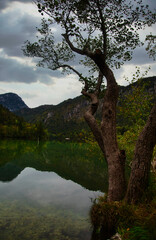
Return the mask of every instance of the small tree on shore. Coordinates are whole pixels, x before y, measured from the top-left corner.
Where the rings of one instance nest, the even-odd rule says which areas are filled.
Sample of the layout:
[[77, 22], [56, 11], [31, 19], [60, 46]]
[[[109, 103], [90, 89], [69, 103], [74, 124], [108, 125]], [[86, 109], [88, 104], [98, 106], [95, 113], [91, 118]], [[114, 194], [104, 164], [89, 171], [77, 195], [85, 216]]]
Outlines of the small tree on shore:
[[[39, 58], [38, 66], [47, 67], [52, 70], [56, 70], [61, 69], [65, 72], [73, 72], [78, 75], [79, 79], [84, 85], [82, 92], [83, 95], [89, 97], [91, 101], [90, 107], [84, 117], [95, 137], [103, 153], [108, 165], [109, 184], [107, 201], [118, 201], [124, 198], [131, 203], [135, 203], [139, 201], [148, 184], [150, 164], [154, 147], [156, 143], [156, 103], [154, 106], [143, 130], [139, 136], [136, 145], [131, 174], [128, 186], [126, 189], [125, 174], [125, 162], [126, 156], [124, 150], [120, 150], [118, 146], [116, 134], [116, 107], [118, 99], [118, 93], [119, 89], [114, 75], [112, 69], [121, 67], [125, 61], [129, 61], [132, 57], [133, 50], [137, 47], [145, 43], [140, 41], [139, 34], [139, 30], [143, 29], [147, 26], [152, 26], [156, 22], [155, 14], [149, 10], [148, 6], [143, 4], [141, 0], [128, 1], [122, 0], [37, 0], [33, 2], [37, 4], [40, 13], [49, 15], [49, 20], [43, 19], [41, 28], [39, 29], [40, 35], [37, 42], [33, 43], [27, 41], [23, 49], [25, 55]], [[100, 94], [103, 88], [103, 82], [105, 78], [107, 86], [103, 99], [102, 116], [100, 127], [94, 116], [98, 107]], [[87, 77], [77, 70], [72, 62], [74, 58], [77, 54], [82, 56], [80, 64], [89, 68]], [[54, 26], [60, 29], [60, 40], [55, 39], [52, 26]]]

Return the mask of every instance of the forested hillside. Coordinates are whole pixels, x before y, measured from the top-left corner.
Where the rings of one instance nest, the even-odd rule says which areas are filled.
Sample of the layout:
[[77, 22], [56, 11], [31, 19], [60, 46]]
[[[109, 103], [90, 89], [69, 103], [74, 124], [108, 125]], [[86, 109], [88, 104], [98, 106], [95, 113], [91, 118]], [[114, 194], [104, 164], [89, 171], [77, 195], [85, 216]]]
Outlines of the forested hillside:
[[[30, 109], [30, 108], [26, 109], [22, 109], [15, 113], [21, 116], [27, 121], [31, 123], [35, 123], [37, 121], [41, 121], [48, 130], [51, 138], [54, 139], [56, 138], [61, 140], [67, 138], [65, 137], [69, 137], [72, 139], [82, 139], [85, 131], [89, 131], [88, 127], [84, 119], [84, 114], [87, 110], [89, 106], [89, 100], [83, 96], [80, 96], [73, 99], [69, 99], [57, 105], [45, 105]], [[130, 97], [132, 92], [138, 83], [134, 83], [127, 86], [120, 86], [120, 96], [118, 104], [118, 115], [117, 119], [118, 127], [122, 132], [128, 129], [132, 124], [129, 118], [134, 119], [131, 115], [129, 106], [127, 106], [127, 115], [125, 115], [125, 108], [120, 108], [124, 103], [125, 96], [129, 95]], [[144, 88], [141, 87], [140, 91], [144, 90], [144, 93], [138, 92], [134, 98], [138, 98], [138, 101], [143, 101], [139, 97], [140, 93], [144, 100], [144, 94], [146, 95], [148, 94], [154, 97], [156, 93], [156, 77], [150, 77], [148, 78], [143, 78], [139, 84]], [[96, 118], [100, 120], [101, 118], [100, 110], [102, 106], [102, 100], [100, 100], [99, 108], [96, 114]], [[142, 109], [142, 113], [144, 117], [148, 115], [151, 107], [149, 105], [148, 112], [146, 107], [146, 109]], [[136, 112], [133, 108], [132, 112]], [[140, 114], [136, 116], [141, 117]], [[134, 99], [131, 100], [134, 102]], [[146, 111], [146, 114], [143, 112]]]
[[17, 116], [1, 105], [0, 106], [0, 138], [9, 138], [36, 139], [42, 139], [47, 138], [47, 132], [43, 127], [41, 123], [37, 122], [34, 124], [27, 123], [22, 117]]
[[[29, 139], [44, 138], [48, 135], [44, 128], [48, 130], [50, 139], [64, 140], [65, 138], [69, 138], [73, 140], [84, 140], [86, 134], [89, 135], [89, 130], [87, 125], [84, 119], [84, 114], [87, 110], [90, 104], [89, 99], [83, 96], [80, 96], [73, 99], [68, 99], [57, 105], [44, 105], [34, 108], [30, 108], [26, 107], [22, 104], [20, 110], [16, 111], [13, 113], [8, 110], [0, 105], [0, 137], [26, 138]], [[120, 95], [118, 103], [117, 114], [117, 123], [119, 134], [122, 134], [126, 131], [139, 119], [141, 119], [145, 121], [149, 114], [152, 104], [153, 99], [155, 98], [156, 92], [156, 77], [151, 77], [143, 79], [139, 82], [135, 82], [127, 86], [120, 86]], [[7, 100], [8, 108], [20, 109], [16, 104], [19, 105], [19, 101], [13, 101], [10, 99], [10, 104]], [[96, 117], [99, 121], [101, 117], [102, 99], [100, 99], [99, 109], [97, 110]], [[24, 102], [21, 98], [13, 94], [9, 95], [10, 97], [12, 96], [14, 100], [21, 99], [20, 102]], [[3, 94], [7, 96], [8, 94]]]

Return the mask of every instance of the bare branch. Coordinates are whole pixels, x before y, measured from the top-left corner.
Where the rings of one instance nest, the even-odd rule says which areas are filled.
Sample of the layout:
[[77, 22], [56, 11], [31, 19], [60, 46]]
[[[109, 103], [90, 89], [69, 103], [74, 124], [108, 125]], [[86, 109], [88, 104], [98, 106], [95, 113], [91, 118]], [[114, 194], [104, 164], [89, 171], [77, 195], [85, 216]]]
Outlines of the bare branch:
[[85, 82], [86, 80], [81, 73], [80, 73], [75, 69], [71, 66], [67, 64], [60, 64], [57, 69], [62, 67], [63, 68], [67, 68], [71, 70], [79, 76], [79, 78], [84, 80]]

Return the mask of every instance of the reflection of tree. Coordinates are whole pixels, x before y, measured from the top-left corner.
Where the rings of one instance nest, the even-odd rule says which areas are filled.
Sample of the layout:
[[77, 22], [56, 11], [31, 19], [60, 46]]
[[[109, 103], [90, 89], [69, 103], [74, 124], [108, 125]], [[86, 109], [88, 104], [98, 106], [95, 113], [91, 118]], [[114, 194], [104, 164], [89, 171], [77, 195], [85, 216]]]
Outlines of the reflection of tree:
[[8, 162], [17, 161], [17, 159], [20, 159], [20, 157], [28, 152], [36, 151], [37, 143], [38, 142], [26, 141], [21, 141], [23, 140], [17, 141], [1, 140], [0, 143], [0, 166], [1, 166]]
[[8, 162], [8, 163], [1, 167], [0, 170], [0, 181], [6, 182], [7, 181], [11, 181], [19, 175], [23, 169], [16, 165], [12, 163]]
[[[17, 176], [20, 172], [20, 171], [26, 167], [31, 167], [37, 169], [35, 170], [44, 171], [55, 172], [63, 178], [72, 180], [77, 183], [90, 190], [95, 190], [106, 191], [107, 185], [107, 171], [105, 167], [103, 162], [101, 162], [95, 157], [88, 160], [87, 154], [87, 150], [82, 148], [84, 147], [78, 145], [74, 147], [74, 145], [69, 143], [43, 142], [42, 141], [38, 144], [37, 142], [27, 141], [11, 141], [0, 144], [0, 151], [3, 149], [0, 159], [1, 164], [0, 171], [0, 180], [4, 181], [1, 174], [5, 168], [5, 181], [9, 181], [13, 179], [11, 176]], [[12, 162], [10, 163], [8, 168], [7, 162]]]

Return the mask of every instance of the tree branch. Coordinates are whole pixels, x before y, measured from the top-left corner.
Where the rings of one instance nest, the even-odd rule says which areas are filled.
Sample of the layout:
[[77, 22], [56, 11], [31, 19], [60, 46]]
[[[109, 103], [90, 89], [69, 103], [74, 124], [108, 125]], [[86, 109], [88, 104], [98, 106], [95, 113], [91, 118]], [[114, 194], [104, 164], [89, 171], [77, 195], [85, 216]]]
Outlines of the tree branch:
[[96, 0], [97, 6], [99, 12], [101, 23], [101, 29], [103, 37], [103, 52], [105, 56], [106, 59], [107, 53], [107, 36], [106, 31], [105, 22], [102, 12], [100, 5], [100, 4], [99, 0]]
[[72, 50], [77, 53], [81, 55], [85, 55], [89, 57], [90, 57], [94, 54], [91, 52], [87, 49], [82, 49], [84, 50], [75, 47], [72, 43], [69, 38], [69, 36], [66, 32], [65, 34], [62, 34], [62, 35], [71, 49]]
[[96, 92], [97, 96], [99, 96], [101, 89], [102, 79], [103, 81], [103, 75], [101, 71], [99, 71], [99, 74], [96, 88]]
[[63, 68], [67, 68], [71, 70], [79, 76], [79, 78], [84, 80], [85, 82], [86, 80], [85, 76], [84, 78], [83, 75], [71, 66], [67, 64], [59, 64], [58, 68], [57, 66], [56, 69]]
[[91, 100], [91, 102], [90, 106], [88, 110], [84, 115], [84, 117], [94, 136], [96, 140], [104, 155], [105, 156], [104, 144], [103, 143], [102, 133], [100, 129], [94, 116], [94, 115], [97, 110], [99, 103], [97, 98], [98, 97], [93, 94], [88, 94], [86, 95], [82, 90], [82, 94], [86, 96], [89, 96]]
[[98, 97], [100, 92], [100, 88], [102, 83], [103, 75], [100, 71], [99, 74], [96, 89], [94, 93], [90, 93], [86, 91], [88, 91], [87, 81], [85, 84], [85, 88], [82, 90], [82, 94], [85, 96], [89, 97], [91, 99], [91, 103], [89, 108], [87, 112], [85, 113], [84, 117], [94, 136], [96, 140], [104, 155], [105, 156], [104, 144], [103, 143], [102, 133], [100, 129], [94, 116], [98, 108], [99, 102]]

